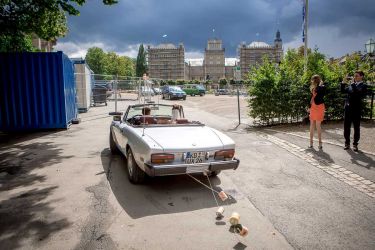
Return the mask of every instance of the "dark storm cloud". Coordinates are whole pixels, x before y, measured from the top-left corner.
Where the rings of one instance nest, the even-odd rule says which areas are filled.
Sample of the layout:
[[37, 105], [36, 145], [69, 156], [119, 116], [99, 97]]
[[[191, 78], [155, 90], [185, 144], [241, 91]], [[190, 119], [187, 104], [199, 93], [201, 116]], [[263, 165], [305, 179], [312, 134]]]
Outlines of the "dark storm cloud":
[[[183, 42], [187, 51], [194, 51], [198, 50], [203, 52], [208, 38], [215, 36], [223, 40], [227, 57], [236, 57], [236, 48], [241, 41], [248, 43], [255, 40], [259, 40], [272, 43], [277, 29], [280, 29], [284, 44], [290, 42], [297, 37], [300, 39], [302, 20], [302, 0], [296, 0], [189, 0], [124, 0], [113, 6], [105, 6], [98, 0], [89, 2], [80, 9], [81, 16], [68, 18], [70, 33], [60, 42], [88, 43], [100, 42], [108, 45], [118, 51], [124, 51], [127, 46], [140, 43], [151, 44], [158, 44], [162, 42], [171, 42], [175, 44]], [[375, 20], [375, 5], [373, 0], [317, 0], [310, 2], [310, 29], [322, 27], [334, 27], [338, 29], [340, 37], [355, 36], [359, 34], [374, 34], [373, 24]], [[168, 34], [167, 38], [162, 38], [162, 34]], [[215, 28], [215, 34], [211, 30]]]

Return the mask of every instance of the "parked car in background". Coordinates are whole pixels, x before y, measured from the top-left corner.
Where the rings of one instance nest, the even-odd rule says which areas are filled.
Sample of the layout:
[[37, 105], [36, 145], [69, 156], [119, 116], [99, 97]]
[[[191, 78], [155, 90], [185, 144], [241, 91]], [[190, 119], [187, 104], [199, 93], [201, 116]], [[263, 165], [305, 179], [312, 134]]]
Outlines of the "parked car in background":
[[219, 89], [215, 91], [215, 96], [224, 95], [229, 95], [230, 93], [231, 92], [227, 89]]
[[[128, 106], [127, 110], [122, 118], [120, 114], [115, 115], [110, 127], [109, 139], [110, 149], [113, 154], [121, 153], [126, 156], [128, 175], [129, 180], [133, 183], [142, 183], [146, 176], [182, 175], [188, 173], [205, 173], [210, 176], [214, 176], [218, 174], [223, 170], [234, 170], [238, 168], [240, 161], [234, 157], [235, 153], [235, 144], [233, 140], [223, 133], [207, 126], [197, 121], [191, 121], [185, 118], [183, 107], [179, 105], [153, 104], [138, 104]], [[149, 110], [146, 116], [144, 110]]]
[[151, 87], [146, 87], [148, 86], [144, 87], [146, 86], [141, 86], [141, 95], [144, 96], [154, 96], [155, 93], [154, 92]]
[[204, 86], [202, 85], [196, 85], [196, 87], [199, 91], [200, 95], [202, 96], [206, 94], [206, 90]]
[[176, 86], [169, 86], [167, 85], [162, 87], [162, 99], [170, 99], [168, 100], [176, 99], [181, 99], [186, 100], [186, 92], [183, 91], [180, 87]]
[[198, 95], [203, 96], [205, 93], [205, 91], [204, 87], [196, 84], [186, 84], [181, 86], [182, 90], [186, 92], [187, 95], [189, 95], [193, 96]]
[[160, 95], [162, 93], [160, 88], [156, 87], [152, 87], [152, 91], [153, 90], [155, 95]]

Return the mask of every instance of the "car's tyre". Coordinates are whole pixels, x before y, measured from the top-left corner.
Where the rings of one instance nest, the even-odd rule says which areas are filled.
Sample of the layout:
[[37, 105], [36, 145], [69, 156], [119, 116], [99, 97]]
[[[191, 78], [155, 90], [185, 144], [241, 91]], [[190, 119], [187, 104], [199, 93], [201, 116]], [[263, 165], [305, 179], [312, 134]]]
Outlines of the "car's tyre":
[[131, 149], [129, 148], [127, 152], [127, 160], [128, 176], [131, 183], [136, 184], [143, 183], [145, 179], [145, 172], [142, 171], [137, 164], [135, 160]]
[[219, 170], [215, 171], [210, 172], [209, 176], [211, 177], [215, 177], [221, 173], [221, 171]]
[[118, 154], [120, 154], [120, 151], [117, 146], [113, 138], [112, 132], [110, 131], [109, 137], [109, 141], [110, 149], [111, 153], [115, 155]]
[[184, 98], [183, 96], [183, 100], [186, 100], [186, 95]]

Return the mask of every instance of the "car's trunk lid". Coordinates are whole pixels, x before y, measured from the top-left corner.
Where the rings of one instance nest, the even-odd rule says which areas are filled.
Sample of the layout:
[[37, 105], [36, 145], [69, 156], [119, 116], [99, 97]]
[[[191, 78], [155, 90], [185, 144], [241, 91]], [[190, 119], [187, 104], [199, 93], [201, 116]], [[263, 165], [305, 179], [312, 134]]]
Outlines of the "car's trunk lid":
[[213, 131], [209, 128], [205, 126], [180, 126], [176, 127], [162, 127], [146, 128], [144, 133], [158, 143], [162, 147], [165, 152], [180, 152], [193, 149], [197, 151], [205, 149], [219, 149], [223, 148], [223, 144], [218, 135]]

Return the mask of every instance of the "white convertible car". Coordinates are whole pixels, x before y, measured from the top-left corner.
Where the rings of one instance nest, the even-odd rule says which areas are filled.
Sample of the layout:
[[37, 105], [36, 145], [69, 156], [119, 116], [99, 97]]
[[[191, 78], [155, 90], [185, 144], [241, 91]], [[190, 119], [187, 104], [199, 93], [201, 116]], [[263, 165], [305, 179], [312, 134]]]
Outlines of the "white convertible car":
[[197, 121], [190, 121], [185, 118], [182, 106], [178, 105], [152, 104], [140, 104], [129, 106], [122, 119], [120, 113], [115, 113], [110, 128], [110, 135], [109, 137], [110, 149], [112, 153], [121, 153], [126, 156], [129, 178], [132, 183], [139, 183], [143, 181], [146, 175], [153, 176], [175, 175], [189, 173], [207, 173], [212, 176], [219, 174], [221, 170], [236, 169], [239, 165], [239, 160], [234, 158], [235, 150], [235, 144], [233, 140], [224, 134]]

